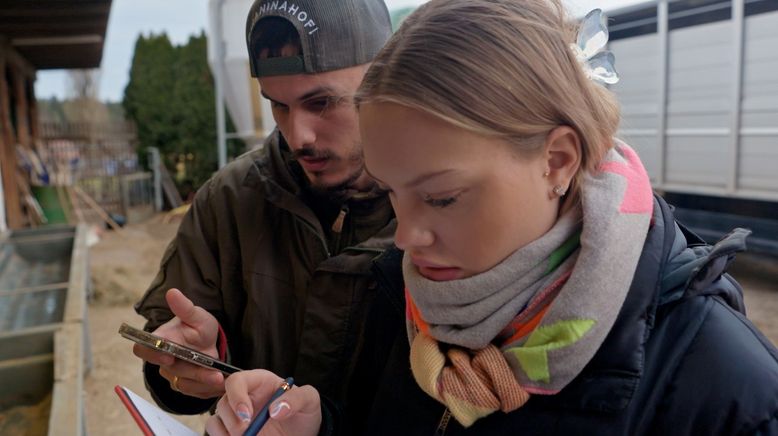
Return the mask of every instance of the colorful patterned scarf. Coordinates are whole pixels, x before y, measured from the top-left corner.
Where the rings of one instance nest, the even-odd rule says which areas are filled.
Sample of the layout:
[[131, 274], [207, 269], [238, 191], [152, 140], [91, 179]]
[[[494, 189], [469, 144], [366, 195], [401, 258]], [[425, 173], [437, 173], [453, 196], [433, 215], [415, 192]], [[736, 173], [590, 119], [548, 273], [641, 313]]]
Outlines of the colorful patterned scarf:
[[581, 209], [575, 209], [562, 216], [551, 230], [542, 237], [518, 250], [489, 271], [465, 279], [443, 282], [431, 281], [420, 275], [407, 256], [403, 259], [403, 273], [406, 285], [406, 310], [412, 371], [417, 382], [425, 392], [447, 406], [455, 418], [465, 427], [498, 410], [509, 412], [522, 406], [532, 394], [555, 395], [575, 378], [594, 355], [613, 325], [629, 289], [649, 226], [654, 203], [648, 176], [636, 153], [627, 145], [617, 141], [595, 174], [583, 178]]

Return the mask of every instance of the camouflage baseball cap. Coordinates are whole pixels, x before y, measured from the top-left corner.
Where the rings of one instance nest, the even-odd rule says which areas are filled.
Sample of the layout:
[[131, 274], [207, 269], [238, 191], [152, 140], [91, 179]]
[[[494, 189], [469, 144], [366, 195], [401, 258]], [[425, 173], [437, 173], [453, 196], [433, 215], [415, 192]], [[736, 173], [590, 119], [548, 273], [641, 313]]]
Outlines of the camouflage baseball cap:
[[[310, 73], [317, 73], [351, 67], [372, 61], [392, 33], [390, 17], [386, 6], [382, 0], [256, 0], [249, 11], [246, 28], [246, 34], [252, 76], [256, 77]], [[262, 20], [268, 17], [279, 17], [287, 20], [298, 32], [302, 49], [302, 55], [298, 56], [258, 59], [251, 49], [252, 36], [262, 25]]]

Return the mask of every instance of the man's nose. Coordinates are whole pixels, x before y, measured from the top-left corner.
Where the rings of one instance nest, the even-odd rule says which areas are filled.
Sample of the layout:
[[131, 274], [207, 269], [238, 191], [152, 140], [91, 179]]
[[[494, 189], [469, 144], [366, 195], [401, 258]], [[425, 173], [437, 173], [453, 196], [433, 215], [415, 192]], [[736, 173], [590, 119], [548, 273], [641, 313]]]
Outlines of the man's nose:
[[289, 121], [287, 135], [287, 140], [292, 150], [298, 150], [310, 145], [314, 144], [316, 140], [315, 127], [316, 120], [301, 110], [291, 110], [289, 116]]

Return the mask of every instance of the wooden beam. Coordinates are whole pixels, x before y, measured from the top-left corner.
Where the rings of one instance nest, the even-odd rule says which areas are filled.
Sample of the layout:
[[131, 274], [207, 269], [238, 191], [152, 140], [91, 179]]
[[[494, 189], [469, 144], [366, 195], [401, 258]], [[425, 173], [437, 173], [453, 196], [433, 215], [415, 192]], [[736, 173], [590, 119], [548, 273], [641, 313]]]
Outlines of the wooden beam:
[[13, 14], [23, 13], [30, 14], [42, 13], [40, 11], [51, 11], [55, 14], [71, 11], [81, 11], [88, 12], [98, 10], [110, 10], [111, 0], [84, 0], [64, 2], [60, 0], [51, 1], [34, 0], [36, 1], [24, 0], [3, 0], [3, 9]]
[[2, 176], [8, 225], [11, 229], [17, 229], [23, 227], [25, 223], [18, 187], [16, 183], [17, 163], [15, 148], [16, 139], [10, 117], [10, 106], [9, 85], [6, 80], [7, 57], [8, 51], [5, 47], [0, 47], [0, 125], [2, 132], [0, 136], [0, 164], [3, 168]]
[[12, 0], [5, 0], [3, 6], [0, 10], [0, 18], [13, 19], [23, 17], [38, 17], [44, 15], [54, 17], [70, 17], [82, 14], [84, 15], [103, 14], [108, 17], [112, 3], [104, 1], [90, 2], [79, 1], [78, 3], [57, 1], [46, 5], [45, 8], [39, 7], [30, 7], [30, 0], [23, 0], [14, 5]]
[[39, 113], [36, 96], [35, 98], [34, 84], [36, 80], [36, 76], [28, 77], [27, 84], [27, 95], [31, 97], [28, 102], [29, 110], [30, 127], [31, 143], [37, 147], [41, 138], [40, 137]]
[[30, 118], [27, 91], [27, 75], [17, 67], [15, 66], [11, 68], [12, 83], [14, 96], [16, 107], [16, 130], [18, 143], [25, 147], [31, 147], [30, 122]]
[[14, 22], [3, 24], [0, 28], [9, 39], [33, 37], [43, 37], [98, 34], [98, 35], [104, 35], [107, 28], [107, 20], [94, 20], [83, 22], [61, 22], [55, 25], [49, 25], [39, 22], [28, 24]]
[[34, 77], [36, 72], [35, 68], [31, 62], [20, 54], [5, 38], [3, 41], [0, 41], [0, 50], [5, 52], [6, 63], [19, 69], [26, 77]]
[[99, 204], [86, 193], [77, 185], [75, 185], [69, 188], [74, 190], [76, 194], [82, 198], [87, 204], [90, 207], [100, 216], [100, 218], [107, 222], [112, 229], [117, 232], [120, 232], [122, 229], [108, 214]]
[[36, 15], [6, 16], [0, 15], [0, 30], [10, 29], [9, 30], [20, 29], [22, 24], [37, 26], [45, 24], [52, 26], [52, 32], [49, 36], [58, 36], [56, 29], [65, 21], [69, 21], [73, 23], [81, 23], [86, 27], [98, 26], [106, 23], [108, 14], [102, 12], [91, 14], [81, 13], [77, 10], [72, 10], [69, 14], [49, 15], [48, 11]]
[[34, 47], [20, 47], [19, 52], [34, 65], [37, 70], [56, 69], [84, 69], [99, 68], [102, 55], [103, 45], [102, 44], [75, 45]]

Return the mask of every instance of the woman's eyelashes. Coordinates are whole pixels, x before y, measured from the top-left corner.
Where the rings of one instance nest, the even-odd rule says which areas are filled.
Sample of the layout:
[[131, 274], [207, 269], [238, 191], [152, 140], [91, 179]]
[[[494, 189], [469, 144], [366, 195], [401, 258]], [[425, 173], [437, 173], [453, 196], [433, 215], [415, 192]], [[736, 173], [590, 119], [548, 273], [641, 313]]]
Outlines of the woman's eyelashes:
[[424, 201], [431, 206], [440, 208], [444, 208], [449, 206], [455, 203], [458, 199], [462, 192], [456, 194], [451, 196], [441, 197], [434, 197], [430, 195], [424, 195]]
[[[463, 190], [452, 195], [442, 195], [422, 194], [422, 200], [428, 205], [439, 208], [444, 208], [450, 206], [455, 203], [458, 199], [466, 190]], [[380, 190], [389, 194], [390, 198], [394, 198], [394, 191], [388, 186], [381, 183], [376, 183], [376, 187]]]

